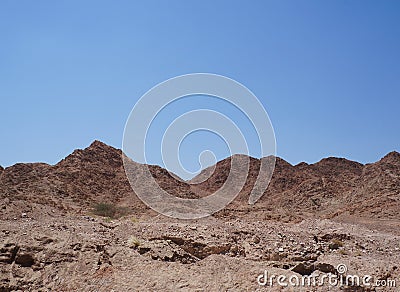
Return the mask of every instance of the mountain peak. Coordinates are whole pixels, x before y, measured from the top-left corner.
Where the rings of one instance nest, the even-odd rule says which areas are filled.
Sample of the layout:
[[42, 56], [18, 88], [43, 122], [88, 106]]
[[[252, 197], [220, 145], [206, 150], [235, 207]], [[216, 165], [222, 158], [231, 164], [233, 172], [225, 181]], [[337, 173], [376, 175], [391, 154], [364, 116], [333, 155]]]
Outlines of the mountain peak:
[[92, 158], [102, 160], [121, 160], [121, 156], [122, 152], [120, 149], [117, 149], [105, 143], [98, 140], [94, 140], [90, 145], [90, 146], [82, 150], [82, 154], [87, 158]]
[[309, 164], [305, 162], [301, 162], [295, 165], [296, 168], [302, 168], [310, 166], [309, 165]]
[[331, 175], [338, 176], [342, 175], [346, 173], [351, 173], [354, 175], [360, 175], [362, 171], [364, 165], [358, 162], [346, 159], [346, 158], [333, 157], [329, 157], [320, 160], [320, 161], [311, 165], [314, 170], [323, 175]]
[[122, 165], [122, 158], [121, 160], [122, 151], [106, 144], [98, 140], [94, 140], [87, 148], [74, 150], [73, 153], [68, 156], [59, 163], [66, 164], [70, 164], [74, 165], [84, 163], [84, 162], [89, 163], [104, 163], [116, 166]]
[[98, 140], [95, 140], [84, 150], [89, 149], [102, 149], [117, 150], [117, 149], [111, 146], [110, 146], [107, 144]]
[[400, 163], [400, 153], [396, 151], [391, 151], [383, 157], [380, 161], [380, 162], [391, 163]]
[[355, 168], [353, 167], [359, 168], [363, 166], [363, 164], [356, 161], [350, 160], [345, 158], [337, 157], [328, 157], [322, 159], [318, 162], [312, 165], [319, 167], [332, 167], [351, 168]]

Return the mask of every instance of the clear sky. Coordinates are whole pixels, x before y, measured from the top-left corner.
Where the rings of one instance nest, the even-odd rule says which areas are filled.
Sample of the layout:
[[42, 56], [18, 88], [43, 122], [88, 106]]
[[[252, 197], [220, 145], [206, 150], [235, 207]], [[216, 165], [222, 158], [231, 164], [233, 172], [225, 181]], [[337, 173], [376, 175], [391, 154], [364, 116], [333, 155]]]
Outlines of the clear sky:
[[[379, 1], [358, 0], [312, 1], [40, 1], [25, 1], [1, 0], [0, 5], [0, 165], [8, 166], [18, 162], [45, 162], [54, 164], [76, 148], [85, 148], [96, 138], [120, 149], [125, 122], [135, 102], [149, 89], [160, 82], [178, 75], [197, 72], [208, 72], [224, 75], [242, 83], [255, 93], [268, 112], [275, 130], [278, 155], [293, 164], [303, 161], [312, 163], [328, 156], [344, 157], [365, 163], [375, 161], [390, 151], [400, 149], [400, 2], [395, 0]], [[200, 149], [188, 146], [183, 158], [188, 167], [195, 170]], [[206, 145], [222, 142], [211, 134], [200, 139]], [[221, 158], [228, 153], [220, 151], [217, 158]]]

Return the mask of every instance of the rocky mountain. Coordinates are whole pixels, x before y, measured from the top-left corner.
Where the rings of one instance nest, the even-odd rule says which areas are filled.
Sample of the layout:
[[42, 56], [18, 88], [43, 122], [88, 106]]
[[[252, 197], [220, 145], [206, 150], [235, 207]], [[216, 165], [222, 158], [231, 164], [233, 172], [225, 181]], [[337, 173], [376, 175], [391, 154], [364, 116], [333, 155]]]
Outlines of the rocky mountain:
[[[277, 158], [274, 172], [270, 184], [263, 197], [253, 206], [246, 205], [247, 199], [256, 179], [260, 165], [260, 161], [251, 157], [249, 175], [246, 183], [238, 198], [215, 216], [232, 216], [248, 214], [253, 217], [269, 219], [273, 218], [286, 221], [303, 219], [309, 217], [332, 218], [332, 217], [353, 215], [389, 219], [393, 218], [400, 219], [399, 213], [400, 207], [400, 154], [396, 152], [391, 152], [379, 161], [375, 163], [365, 165], [342, 158], [326, 158], [314, 164], [301, 163], [294, 166], [282, 159]], [[201, 190], [209, 194], [222, 186], [229, 172], [229, 158], [217, 163], [215, 167], [210, 168], [215, 170], [208, 180], [194, 187]], [[209, 175], [209, 169], [205, 169], [199, 176]]]
[[[282, 159], [276, 158], [275, 170], [270, 184], [263, 196], [253, 207], [247, 203], [249, 195], [257, 178], [261, 160], [250, 157], [249, 171], [246, 183], [239, 195], [228, 207], [219, 212], [214, 216], [246, 216], [246, 214], [264, 219], [297, 220], [311, 216], [326, 218], [344, 215], [354, 215], [381, 218], [400, 218], [400, 153], [392, 152], [375, 163], [365, 165], [342, 158], [326, 158], [314, 164], [301, 163], [294, 166]], [[95, 140], [88, 148], [75, 151], [55, 165], [37, 163], [17, 164], [0, 171], [0, 199], [20, 204], [29, 204], [31, 208], [40, 208], [44, 204], [65, 211], [86, 212], [96, 203], [105, 202], [115, 204], [129, 213], [147, 212], [148, 208], [138, 199], [132, 190], [126, 177], [121, 157], [122, 151]], [[231, 158], [227, 158], [204, 170], [188, 183], [178, 179], [159, 166], [148, 165], [150, 171], [162, 189], [175, 196], [186, 198], [193, 198], [206, 196], [221, 188], [229, 175]]]

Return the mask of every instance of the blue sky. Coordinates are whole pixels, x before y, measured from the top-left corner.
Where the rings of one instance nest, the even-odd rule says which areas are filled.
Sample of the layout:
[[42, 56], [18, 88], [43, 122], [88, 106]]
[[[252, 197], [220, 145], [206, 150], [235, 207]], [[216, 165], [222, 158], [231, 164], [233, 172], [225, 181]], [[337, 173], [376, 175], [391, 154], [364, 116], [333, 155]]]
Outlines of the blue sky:
[[[77, 148], [85, 148], [96, 138], [120, 149], [125, 122], [135, 102], [148, 90], [160, 82], [178, 75], [197, 72], [217, 73], [235, 79], [254, 92], [268, 112], [275, 130], [278, 155], [293, 164], [303, 161], [315, 162], [326, 156], [339, 156], [363, 162], [373, 162], [392, 150], [400, 151], [400, 55], [400, 2], [359, 0], [347, 1], [117, 1], [4, 1], [0, 1], [0, 126], [1, 140], [0, 165], [8, 166], [18, 162], [41, 162], [55, 163]], [[198, 162], [198, 144], [193, 136], [192, 146], [188, 145], [182, 155], [188, 168], [195, 169]], [[210, 134], [200, 138], [210, 148], [221, 141]], [[227, 154], [217, 150], [218, 159]]]

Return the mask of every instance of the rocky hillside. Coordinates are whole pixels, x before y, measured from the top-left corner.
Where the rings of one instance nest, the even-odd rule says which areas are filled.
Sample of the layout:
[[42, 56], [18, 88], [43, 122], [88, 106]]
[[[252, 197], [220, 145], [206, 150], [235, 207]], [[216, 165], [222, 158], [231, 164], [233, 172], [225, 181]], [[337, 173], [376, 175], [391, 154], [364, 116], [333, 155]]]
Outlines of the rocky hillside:
[[[326, 158], [314, 164], [301, 163], [294, 166], [280, 158], [276, 159], [275, 170], [270, 184], [263, 197], [253, 206], [247, 203], [250, 192], [258, 175], [261, 160], [250, 158], [250, 168], [247, 181], [240, 194], [227, 208], [217, 213], [216, 216], [227, 216], [231, 217], [252, 215], [263, 219], [280, 219], [285, 221], [298, 220], [308, 217], [330, 218], [343, 215], [353, 215], [388, 219], [393, 218], [400, 219], [400, 153], [392, 152], [376, 163], [364, 165], [342, 158]], [[88, 212], [94, 204], [102, 202], [111, 203], [125, 210], [124, 213], [134, 213], [149, 212], [148, 208], [136, 197], [129, 184], [125, 174], [121, 157], [122, 151], [95, 140], [87, 149], [77, 150], [55, 165], [36, 163], [19, 164], [0, 170], [0, 199], [4, 201], [5, 209], [1, 216], [13, 215], [7, 212], [12, 204], [20, 205], [29, 204], [29, 208], [40, 208], [44, 205], [70, 212]], [[148, 166], [161, 187], [173, 195], [188, 198], [205, 196], [220, 188], [224, 183], [230, 171], [230, 158], [228, 158], [205, 170], [192, 180], [186, 183], [171, 176], [168, 171], [158, 166]], [[196, 185], [196, 181], [203, 181], [205, 176], [210, 178]]]
[[[248, 216], [266, 219], [278, 219], [286, 221], [297, 220], [310, 217], [330, 218], [340, 216], [361, 216], [385, 219], [400, 219], [400, 154], [396, 152], [391, 152], [379, 161], [375, 163], [365, 165], [342, 158], [326, 158], [314, 164], [301, 163], [294, 166], [282, 159], [277, 158], [274, 172], [270, 184], [263, 197], [252, 207], [247, 204], [249, 194], [256, 180], [260, 165], [260, 160], [250, 158], [250, 169], [247, 181], [238, 198], [215, 216], [245, 216], [252, 213]], [[209, 194], [221, 187], [229, 174], [230, 162], [229, 158], [217, 163], [217, 165], [205, 170], [191, 182], [195, 182], [205, 176], [211, 176], [206, 181], [191, 187], [204, 195]], [[210, 175], [210, 170], [215, 171]]]

